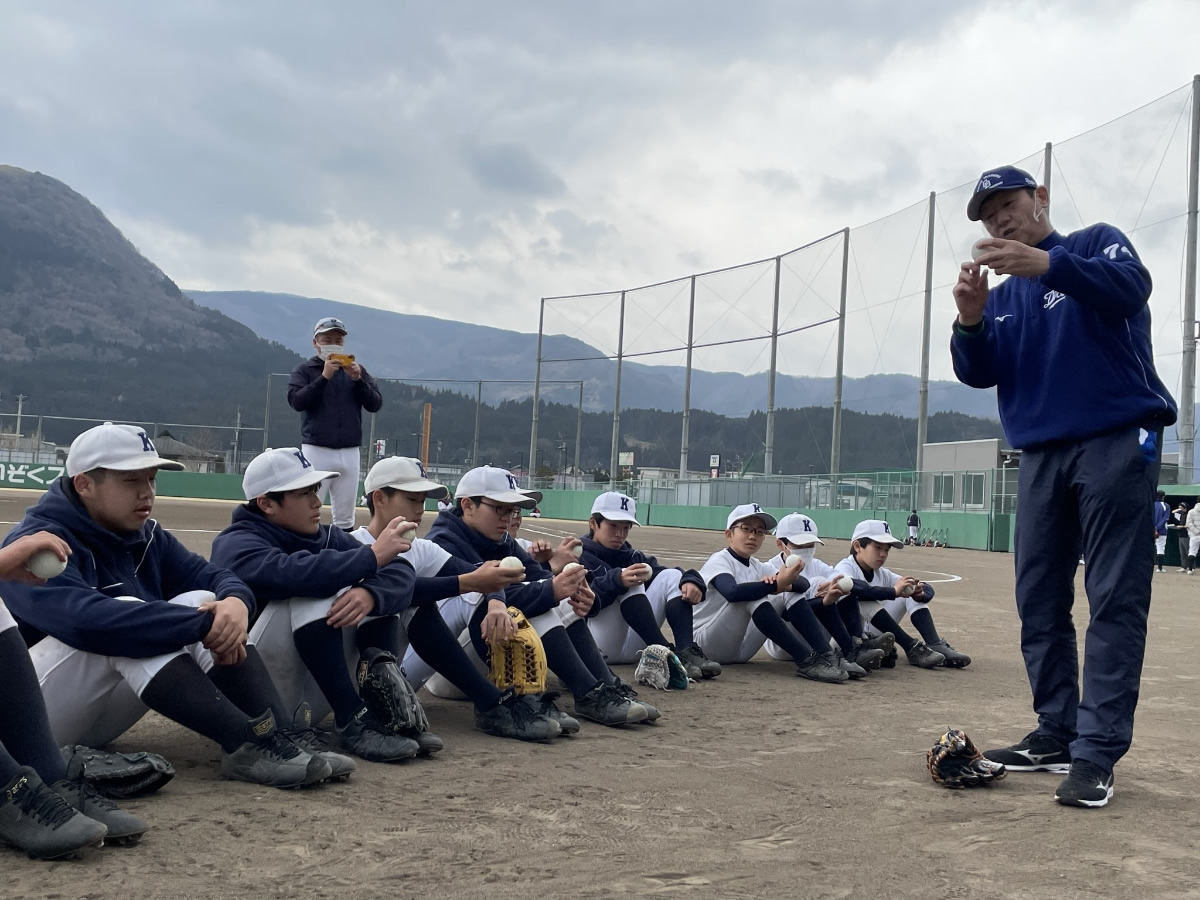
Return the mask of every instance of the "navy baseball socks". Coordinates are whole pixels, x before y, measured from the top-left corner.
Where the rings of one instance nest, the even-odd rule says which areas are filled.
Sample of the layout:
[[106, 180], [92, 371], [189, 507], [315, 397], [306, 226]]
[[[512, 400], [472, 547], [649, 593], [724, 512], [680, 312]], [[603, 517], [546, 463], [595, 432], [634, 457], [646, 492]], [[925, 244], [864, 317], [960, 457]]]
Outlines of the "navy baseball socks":
[[783, 620], [772, 606], [763, 602], [752, 611], [752, 622], [763, 634], [781, 647], [792, 657], [796, 664], [798, 676], [825, 683], [842, 683], [848, 680], [849, 675], [832, 662], [817, 652], [808, 644]]
[[[0, 632], [0, 685], [4, 685], [5, 702], [0, 708], [0, 778], [7, 783], [15, 777], [19, 766], [30, 766], [46, 784], [65, 778], [66, 767], [52, 736], [40, 686], [25, 644], [17, 628], [13, 627]], [[7, 761], [5, 750], [11, 755]]]

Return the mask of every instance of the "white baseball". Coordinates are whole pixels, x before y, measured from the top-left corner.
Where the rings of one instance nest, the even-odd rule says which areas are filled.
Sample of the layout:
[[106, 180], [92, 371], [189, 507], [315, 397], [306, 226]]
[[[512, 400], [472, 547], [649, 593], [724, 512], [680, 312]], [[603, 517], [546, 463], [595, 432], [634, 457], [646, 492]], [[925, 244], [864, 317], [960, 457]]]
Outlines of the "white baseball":
[[565, 565], [562, 571], [564, 574], [573, 572], [573, 571], [584, 568], [581, 564], [576, 562], [572, 562]]
[[649, 581], [653, 574], [653, 568], [648, 564], [643, 563], [639, 564], [641, 571], [640, 580], [644, 582]]
[[514, 556], [509, 556], [502, 559], [499, 564], [500, 568], [515, 569], [524, 569], [524, 564], [520, 559]]
[[974, 244], [971, 249], [972, 257], [973, 260], [977, 260], [986, 253], [990, 252], [990, 248], [981, 247], [980, 245], [983, 240], [990, 240], [990, 238], [984, 238]]
[[50, 579], [60, 574], [65, 570], [67, 563], [59, 558], [55, 553], [49, 550], [43, 550], [33, 555], [29, 560], [26, 567], [34, 576], [44, 579]]
[[853, 580], [848, 576], [843, 576], [837, 580], [837, 587], [842, 593], [847, 594], [853, 590]]
[[581, 558], [583, 552], [583, 548], [582, 543], [572, 548], [572, 552], [576, 559]]
[[911, 596], [915, 593], [915, 588], [911, 585], [907, 585], [901, 589], [901, 595], [907, 597]]
[[417, 523], [407, 522], [400, 526], [399, 531], [400, 537], [407, 539], [417, 531], [418, 527]]
[[794, 566], [798, 563], [802, 562], [803, 558], [798, 554], [792, 553], [785, 559], [785, 567], [790, 567]]

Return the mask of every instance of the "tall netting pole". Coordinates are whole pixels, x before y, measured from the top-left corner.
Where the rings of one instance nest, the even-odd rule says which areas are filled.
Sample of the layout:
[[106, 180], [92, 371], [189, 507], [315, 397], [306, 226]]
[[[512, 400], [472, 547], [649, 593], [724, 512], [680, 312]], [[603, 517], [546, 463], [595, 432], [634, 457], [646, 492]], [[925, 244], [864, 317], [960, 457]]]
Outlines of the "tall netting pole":
[[690, 292], [685, 377], [682, 419], [681, 448], [679, 478], [683, 479], [687, 478], [689, 447], [690, 401], [694, 335], [694, 321], [696, 276], [692, 275], [690, 279]]
[[1052, 156], [1053, 146], [1052, 142], [1046, 142], [1044, 150], [1043, 166], [1042, 183], [1049, 193], [1051, 187], [1052, 169]]
[[534, 388], [531, 433], [529, 456], [529, 471], [531, 480], [535, 473], [535, 464], [538, 428], [538, 412], [540, 397], [540, 382], [542, 359], [545, 301], [544, 297], [540, 302], [539, 317], [539, 326]]
[[777, 256], [775, 260], [775, 273], [772, 330], [770, 344], [770, 365], [768, 375], [768, 390], [763, 470], [764, 475], [770, 476], [773, 472], [773, 460], [775, 425], [775, 401], [778, 335], [779, 329], [779, 303], [781, 268], [781, 257]]
[[584, 379], [579, 382], [579, 396], [577, 416], [577, 429], [575, 445], [574, 472], [576, 477], [580, 476], [580, 466], [584, 394]]
[[923, 471], [923, 454], [928, 435], [928, 411], [931, 314], [933, 283], [935, 225], [936, 211], [936, 192], [931, 192], [929, 199], [926, 272], [925, 281], [918, 412], [916, 458], [916, 471]]
[[1198, 194], [1200, 190], [1200, 74], [1193, 79], [1189, 169], [1188, 208], [1186, 222], [1184, 293], [1182, 316], [1183, 322], [1183, 346], [1178, 431], [1180, 451], [1180, 475], [1186, 479], [1186, 483], [1195, 483], [1194, 459], [1195, 441], [1194, 411], [1196, 366], [1196, 308], [1197, 239]]
[[479, 448], [480, 426], [480, 417], [482, 393], [482, 379], [477, 382], [477, 394], [475, 412], [474, 431], [472, 455], [471, 461], [473, 466], [479, 466]]
[[[843, 255], [840, 292], [834, 403], [833, 402], [832, 441], [830, 464], [831, 475], [836, 476], [840, 471], [840, 456], [845, 333], [848, 283], [848, 262], [850, 247], [850, 228], [843, 228]], [[832, 490], [836, 490], [836, 485], [831, 485]], [[837, 501], [835, 494], [831, 502]]]
[[613, 428], [610, 458], [610, 481], [615, 483], [617, 476], [617, 471], [620, 411], [621, 407], [621, 387], [623, 356], [624, 317], [625, 309], [625, 291], [621, 291], [620, 301], [620, 311], [617, 358], [616, 380], [613, 417]]
[[270, 417], [271, 397], [271, 383], [272, 373], [267, 374], [267, 384], [264, 408], [263, 427], [263, 442], [262, 446], [263, 452], [271, 447], [269, 441]]

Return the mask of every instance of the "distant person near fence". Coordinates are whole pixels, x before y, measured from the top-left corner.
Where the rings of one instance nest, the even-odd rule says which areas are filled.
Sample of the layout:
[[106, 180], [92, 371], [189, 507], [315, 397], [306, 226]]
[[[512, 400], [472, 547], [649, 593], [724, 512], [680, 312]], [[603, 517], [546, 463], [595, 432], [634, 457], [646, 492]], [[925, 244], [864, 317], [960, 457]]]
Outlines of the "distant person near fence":
[[288, 390], [288, 401], [292, 408], [301, 413], [302, 451], [314, 468], [337, 472], [341, 477], [321, 485], [322, 498], [327, 491], [331, 497], [333, 524], [349, 532], [354, 527], [360, 470], [362, 434], [362, 410], [375, 413], [382, 407], [382, 397], [374, 380], [345, 348], [346, 327], [338, 318], [326, 317], [316, 323], [313, 336], [314, 356], [298, 366], [291, 375]]
[[[1162, 429], [1176, 421], [1176, 404], [1156, 373], [1151, 345], [1149, 298], [1152, 281], [1125, 234], [1108, 224], [1095, 224], [1063, 237], [1048, 219], [1049, 192], [1024, 171], [1005, 165], [982, 174], [966, 209], [969, 220], [981, 222], [988, 236], [974, 245], [972, 262], [963, 263], [953, 293], [958, 312], [950, 345], [958, 380], [978, 389], [996, 387], [1000, 418], [1011, 446], [1021, 449], [1015, 546], [1016, 602], [1022, 624], [1021, 645], [1038, 719], [1038, 727], [1017, 744], [984, 754], [1014, 769], [1069, 772], [1054, 794], [1060, 804], [1103, 807], [1113, 795], [1113, 767], [1130, 746], [1144, 654], [1154, 555], [1153, 499], [1159, 472]], [[1090, 608], [1080, 697], [1075, 628], [1071, 620], [1074, 578], [1081, 549], [1086, 557], [1085, 586]], [[987, 270], [1010, 277], [990, 291]]]

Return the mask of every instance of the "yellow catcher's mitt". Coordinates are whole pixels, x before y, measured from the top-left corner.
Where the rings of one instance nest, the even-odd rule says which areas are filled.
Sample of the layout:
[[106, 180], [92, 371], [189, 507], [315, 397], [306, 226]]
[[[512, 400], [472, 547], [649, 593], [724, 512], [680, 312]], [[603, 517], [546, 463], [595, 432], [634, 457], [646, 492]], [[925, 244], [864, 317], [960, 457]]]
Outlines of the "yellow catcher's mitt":
[[547, 662], [545, 652], [539, 636], [520, 610], [510, 606], [507, 611], [517, 624], [517, 633], [512, 639], [492, 642], [490, 646], [490, 670], [489, 677], [493, 684], [502, 690], [513, 688], [518, 695], [537, 694], [545, 691], [547, 671]]
[[1003, 765], [986, 759], [964, 732], [958, 729], [948, 729], [927, 752], [927, 765], [932, 779], [935, 783], [951, 789], [989, 785], [994, 781], [1003, 779], [1008, 772]]

